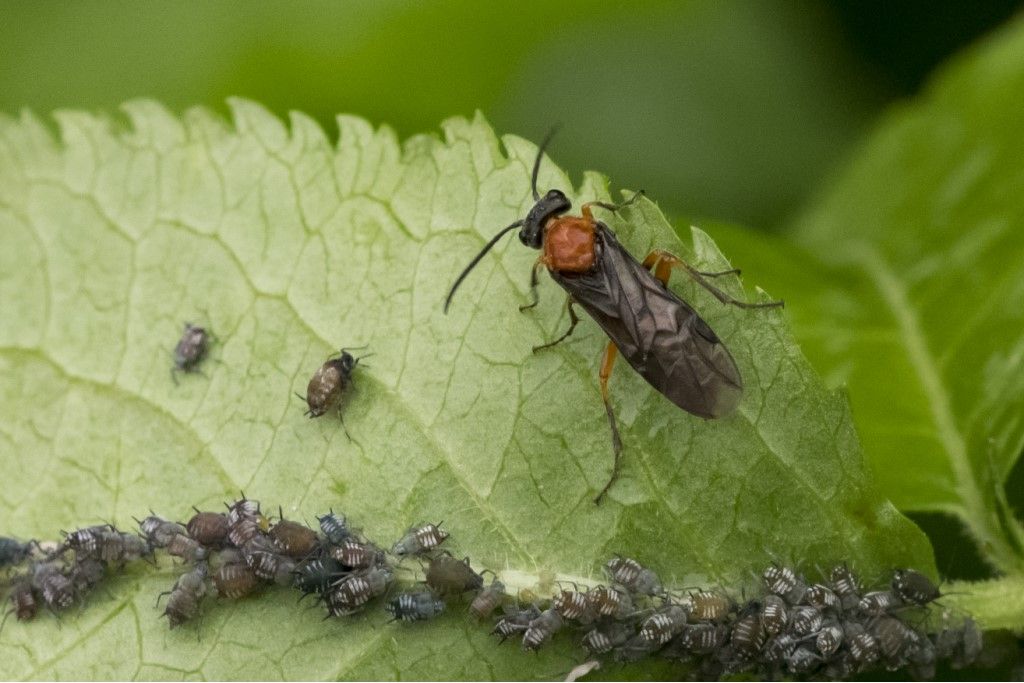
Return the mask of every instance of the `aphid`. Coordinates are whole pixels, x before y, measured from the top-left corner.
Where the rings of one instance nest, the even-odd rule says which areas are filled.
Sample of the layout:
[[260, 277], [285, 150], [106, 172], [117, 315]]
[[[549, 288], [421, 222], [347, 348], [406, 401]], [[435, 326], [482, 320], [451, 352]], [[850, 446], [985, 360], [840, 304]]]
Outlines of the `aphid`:
[[401, 539], [394, 544], [392, 553], [399, 556], [406, 555], [421, 554], [440, 546], [450, 535], [432, 522], [422, 526], [410, 528]]
[[384, 558], [383, 552], [375, 545], [368, 543], [362, 543], [350, 537], [340, 545], [330, 548], [330, 555], [342, 565], [351, 569], [370, 567], [382, 563]]
[[293, 573], [294, 579], [293, 585], [305, 595], [312, 593], [325, 593], [330, 585], [343, 574], [343, 568], [337, 561], [330, 557], [317, 557], [308, 559], [297, 566]]
[[843, 641], [844, 632], [838, 621], [832, 620], [822, 625], [815, 638], [815, 644], [819, 653], [826, 659], [830, 657], [836, 652]]
[[803, 600], [804, 604], [823, 610], [838, 610], [841, 606], [838, 596], [828, 587], [822, 584], [812, 584], [806, 590]]
[[218, 548], [226, 541], [230, 527], [227, 514], [214, 512], [205, 512], [196, 510], [196, 514], [189, 520], [186, 526], [187, 532], [190, 537], [202, 545], [211, 548]]
[[762, 651], [763, 657], [766, 662], [777, 664], [787, 661], [798, 644], [796, 639], [790, 634], [786, 633], [781, 633], [768, 639], [764, 645]]
[[535, 605], [531, 605], [525, 608], [506, 609], [506, 614], [497, 621], [491, 633], [499, 636], [500, 642], [504, 642], [508, 638], [516, 633], [525, 631], [533, 620], [539, 617], [541, 612]]
[[644, 620], [640, 626], [639, 635], [646, 640], [661, 644], [665, 644], [681, 631], [687, 620], [687, 610], [677, 605], [668, 605], [659, 609], [652, 615]]
[[194, 563], [206, 559], [208, 552], [207, 548], [191, 537], [185, 534], [178, 534], [170, 540], [166, 547], [168, 554], [179, 558], [188, 563]]
[[237, 599], [247, 596], [256, 590], [260, 584], [259, 579], [247, 565], [239, 563], [231, 563], [220, 566], [214, 573], [212, 578], [219, 596], [231, 599]]
[[383, 594], [393, 579], [393, 571], [388, 567], [376, 567], [355, 572], [337, 581], [328, 592], [326, 602], [329, 616], [340, 616], [352, 614], [360, 609], [370, 600]]
[[585, 594], [581, 592], [563, 590], [551, 600], [551, 607], [566, 619], [575, 620], [582, 624], [588, 624], [593, 622], [597, 616]]
[[656, 641], [646, 639], [639, 635], [635, 635], [620, 646], [616, 648], [614, 652], [615, 660], [619, 662], [634, 662], [642, 659], [662, 648], [662, 645]]
[[767, 592], [781, 596], [791, 605], [796, 605], [801, 602], [807, 589], [806, 583], [791, 568], [772, 564], [763, 571], [762, 576]]
[[228, 540], [233, 546], [242, 547], [254, 537], [261, 535], [261, 517], [245, 517], [229, 525]]
[[818, 608], [809, 606], [798, 606], [791, 609], [789, 615], [789, 627], [791, 632], [797, 635], [808, 635], [815, 633], [821, 629], [823, 622], [823, 617], [822, 613]]
[[858, 604], [858, 609], [866, 614], [873, 616], [878, 616], [887, 614], [889, 610], [900, 606], [902, 602], [898, 596], [890, 591], [873, 591], [864, 594]]
[[105, 573], [105, 566], [100, 560], [90, 557], [86, 557], [78, 560], [73, 564], [67, 574], [67, 577], [71, 582], [76, 598], [81, 599], [103, 580]]
[[732, 604], [728, 597], [720, 594], [708, 591], [699, 591], [690, 595], [691, 603], [690, 620], [695, 621], [718, 621], [723, 619], [731, 612]]
[[97, 539], [99, 558], [109, 565], [116, 565], [120, 567], [127, 563], [153, 554], [153, 549], [146, 540], [138, 536], [113, 530], [100, 532]]
[[521, 645], [524, 650], [536, 651], [564, 626], [562, 618], [555, 609], [548, 609], [532, 620], [525, 631]]
[[243, 493], [241, 499], [235, 501], [231, 504], [226, 506], [228, 510], [228, 521], [229, 527], [234, 525], [245, 519], [252, 519], [258, 521], [262, 518], [259, 501], [247, 499]]
[[0, 569], [5, 567], [19, 564], [27, 559], [35, 542], [31, 541], [26, 543], [22, 543], [12, 538], [4, 537], [0, 537]]
[[483, 577], [472, 569], [467, 558], [463, 560], [458, 560], [445, 553], [432, 558], [427, 569], [425, 579], [426, 583], [439, 594], [443, 596], [450, 596], [473, 590], [477, 590], [483, 586]]
[[392, 616], [392, 620], [399, 620], [408, 622], [432, 619], [445, 611], [445, 602], [431, 591], [406, 592], [397, 596], [388, 603], [385, 608]]
[[861, 597], [861, 588], [859, 580], [855, 573], [844, 564], [835, 566], [831, 571], [830, 577], [830, 581], [832, 589], [839, 598], [841, 605], [844, 610], [848, 610], [857, 606]]
[[177, 373], [182, 372], [186, 373], [195, 372], [197, 367], [206, 356], [212, 336], [205, 328], [186, 322], [182, 335], [174, 350], [174, 365], [171, 370], [171, 377], [177, 385]]
[[785, 629], [788, 623], [788, 612], [786, 603], [782, 598], [774, 594], [766, 594], [761, 602], [761, 615], [762, 627], [767, 635], [772, 636], [782, 633]]
[[100, 538], [108, 532], [119, 533], [110, 523], [77, 529], [65, 534], [65, 539], [59, 552], [69, 549], [74, 550], [78, 555], [85, 556], [97, 555], [99, 551]]
[[755, 610], [751, 610], [739, 616], [734, 623], [730, 641], [733, 651], [738, 659], [743, 660], [749, 659], [757, 654], [764, 642], [765, 638], [760, 619], [759, 613]]
[[470, 605], [470, 612], [476, 618], [481, 620], [489, 617], [505, 598], [505, 585], [495, 577], [492, 580], [490, 585], [481, 589], [479, 593], [475, 596]]
[[586, 633], [580, 643], [593, 654], [602, 654], [608, 652], [617, 647], [624, 645], [635, 633], [634, 627], [628, 623], [612, 621], [595, 627]]
[[341, 349], [337, 357], [330, 357], [314, 374], [308, 384], [306, 397], [295, 394], [307, 402], [308, 408], [305, 414], [311, 418], [319, 417], [338, 406], [343, 395], [352, 382], [351, 377], [360, 360], [365, 357], [355, 358], [345, 349]]
[[704, 274], [668, 252], [655, 249], [640, 263], [622, 246], [608, 226], [592, 217], [592, 206], [615, 212], [632, 202], [640, 193], [620, 206], [597, 201], [582, 204], [580, 217], [563, 216], [572, 206], [563, 192], [552, 188], [542, 198], [537, 189], [537, 178], [544, 151], [551, 138], [550, 133], [539, 147], [532, 174], [533, 207], [526, 216], [498, 232], [456, 278], [443, 305], [446, 313], [457, 289], [485, 254], [507, 233], [520, 227], [519, 238], [525, 246], [543, 251], [530, 277], [533, 301], [522, 309], [537, 305], [538, 270], [543, 264], [551, 276], [568, 294], [570, 326], [563, 336], [534, 350], [553, 347], [571, 335], [578, 321], [573, 305], [580, 304], [609, 337], [599, 373], [601, 392], [611, 430], [614, 458], [610, 480], [596, 497], [598, 503], [617, 477], [622, 446], [608, 390], [608, 381], [618, 353], [651, 385], [683, 410], [708, 419], [723, 417], [736, 409], [742, 394], [742, 379], [729, 350], [696, 312], [667, 286], [672, 268], [679, 268], [723, 303], [745, 308], [781, 306], [783, 302], [747, 303], [734, 299], [708, 280], [738, 270]]
[[691, 653], [701, 655], [710, 654], [717, 651], [726, 641], [730, 632], [728, 626], [724, 624], [702, 623], [683, 625], [678, 638], [681, 646]]
[[595, 587], [586, 593], [587, 599], [593, 609], [600, 615], [621, 618], [635, 611], [634, 606], [629, 594], [612, 587], [600, 585]]
[[295, 568], [294, 561], [281, 554], [277, 546], [272, 539], [261, 534], [257, 534], [247, 541], [241, 551], [246, 564], [258, 578], [269, 581], [274, 581], [283, 574], [291, 575]]
[[168, 521], [154, 514], [152, 514], [142, 520], [137, 520], [141, 532], [151, 546], [155, 548], [165, 548], [171, 541], [175, 535], [183, 535], [187, 533], [186, 528], [175, 522]]
[[822, 662], [822, 659], [810, 644], [803, 644], [798, 646], [792, 651], [787, 660], [787, 665], [790, 671], [795, 674], [805, 674], [811, 671]]
[[882, 616], [875, 621], [873, 626], [874, 634], [878, 641], [879, 647], [882, 654], [891, 666], [899, 666], [905, 663], [905, 659], [910, 650], [918, 645], [921, 639], [916, 632], [900, 620], [889, 616]]
[[935, 675], [936, 651], [934, 646], [931, 641], [926, 638], [919, 638], [913, 647], [910, 648], [906, 655], [911, 675], [917, 680], [929, 680], [934, 679]]
[[195, 618], [199, 612], [200, 602], [207, 592], [206, 579], [209, 573], [208, 567], [205, 562], [198, 562], [195, 567], [178, 578], [173, 589], [158, 596], [158, 605], [160, 596], [169, 595], [163, 615], [168, 618], [170, 628], [173, 629], [182, 624]]
[[277, 544], [285, 555], [298, 559], [304, 558], [314, 551], [319, 542], [316, 532], [302, 524], [282, 518], [270, 528], [269, 535]]
[[611, 579], [633, 593], [647, 595], [658, 595], [664, 592], [660, 579], [653, 571], [642, 566], [637, 561], [630, 558], [617, 556], [608, 561], [605, 565], [606, 571]]
[[32, 586], [41, 596], [47, 607], [52, 611], [62, 610], [70, 607], [74, 600], [74, 587], [70, 581], [56, 564], [52, 562], [41, 562], [34, 564], [32, 572]]
[[348, 529], [346, 519], [343, 515], [337, 514], [330, 511], [328, 514], [317, 518], [321, 530], [330, 545], [340, 545], [346, 540], [352, 536], [352, 532]]
[[892, 590], [904, 603], [923, 606], [938, 599], [941, 595], [939, 590], [928, 577], [912, 569], [895, 569], [891, 584]]
[[951, 657], [951, 664], [954, 669], [962, 669], [975, 663], [981, 653], [983, 646], [983, 636], [981, 630], [972, 618], [967, 617], [960, 631], [960, 645]]
[[28, 576], [22, 576], [14, 582], [8, 597], [11, 604], [11, 609], [5, 614], [4, 621], [5, 623], [8, 616], [13, 613], [18, 621], [28, 621], [34, 618], [38, 610], [38, 606], [31, 582]]
[[878, 641], [862, 624], [852, 621], [847, 621], [843, 626], [846, 646], [853, 660], [860, 666], [866, 666], [878, 661], [880, 651]]
[[853, 677], [857, 673], [858, 665], [849, 654], [848, 652], [840, 652], [834, 657], [827, 661], [821, 675], [823, 679], [838, 681], [847, 680]]

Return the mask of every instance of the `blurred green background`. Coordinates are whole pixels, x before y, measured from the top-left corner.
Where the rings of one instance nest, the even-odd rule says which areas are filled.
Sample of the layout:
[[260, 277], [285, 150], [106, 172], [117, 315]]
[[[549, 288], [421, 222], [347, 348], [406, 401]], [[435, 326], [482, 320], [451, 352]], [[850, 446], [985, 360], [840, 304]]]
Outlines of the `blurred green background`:
[[937, 62], [1014, 14], [1018, 1], [880, 0], [590, 1], [490, 3], [468, 0], [347, 0], [343, 2], [22, 2], [0, 1], [0, 111], [14, 112], [26, 106], [42, 112], [65, 106], [113, 111], [123, 99], [154, 96], [176, 110], [203, 103], [224, 112], [224, 98], [235, 94], [258, 100], [280, 113], [299, 108], [317, 117], [333, 135], [333, 114], [348, 111], [394, 127], [402, 135], [435, 130], [442, 118], [482, 110], [497, 129], [537, 139], [556, 121], [565, 125], [552, 155], [575, 173], [591, 167], [609, 173], [617, 186], [644, 188], [678, 220], [714, 217], [767, 229], [777, 228], [836, 166], [885, 105], [916, 90]]

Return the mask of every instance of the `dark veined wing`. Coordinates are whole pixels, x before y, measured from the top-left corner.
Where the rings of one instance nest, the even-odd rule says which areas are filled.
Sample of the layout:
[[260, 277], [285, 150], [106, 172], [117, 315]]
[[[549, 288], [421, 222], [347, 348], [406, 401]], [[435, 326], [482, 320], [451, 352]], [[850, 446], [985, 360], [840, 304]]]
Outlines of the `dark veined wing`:
[[626, 251], [607, 227], [597, 223], [597, 248], [600, 252], [596, 267], [590, 273], [578, 274], [550, 272], [552, 276], [601, 327], [631, 366], [655, 388], [684, 410], [704, 418], [717, 418], [732, 413], [742, 397], [742, 381], [736, 364], [726, 347], [704, 320], [685, 302], [666, 287]]

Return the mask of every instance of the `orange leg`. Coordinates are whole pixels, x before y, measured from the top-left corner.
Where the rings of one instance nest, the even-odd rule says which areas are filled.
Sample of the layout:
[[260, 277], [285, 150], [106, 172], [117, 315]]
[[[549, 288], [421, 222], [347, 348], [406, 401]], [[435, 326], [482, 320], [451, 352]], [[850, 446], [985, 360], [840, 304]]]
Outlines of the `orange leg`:
[[737, 300], [709, 282], [707, 278], [738, 272], [732, 270], [715, 273], [700, 272], [675, 255], [663, 250], [655, 249], [643, 260], [643, 266], [649, 269], [653, 268], [655, 277], [667, 286], [672, 268], [680, 268], [692, 279], [723, 303], [733, 305], [740, 308], [756, 308], [779, 307], [784, 305], [783, 301], [778, 301], [751, 303]]
[[620, 459], [622, 444], [609, 395], [608, 384], [618, 353], [618, 349], [613, 342], [609, 342], [602, 357], [599, 375], [601, 392], [610, 426], [612, 437], [614, 458], [612, 472], [608, 481], [595, 499], [595, 504], [599, 504], [603, 497], [618, 477], [620, 468]]

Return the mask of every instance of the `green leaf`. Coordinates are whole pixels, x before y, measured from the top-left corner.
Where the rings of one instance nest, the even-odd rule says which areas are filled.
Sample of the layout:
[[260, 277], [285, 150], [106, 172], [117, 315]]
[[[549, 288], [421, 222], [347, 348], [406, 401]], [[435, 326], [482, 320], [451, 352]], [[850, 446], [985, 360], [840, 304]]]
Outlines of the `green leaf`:
[[[372, 538], [387, 542], [417, 520], [444, 520], [453, 533], [453, 550], [527, 584], [542, 577], [598, 576], [601, 562], [614, 552], [635, 555], [677, 586], [714, 582], [738, 589], [770, 559], [813, 565], [850, 559], [870, 578], [897, 564], [932, 569], [929, 543], [879, 493], [867, 474], [844, 397], [827, 392], [790, 338], [784, 312], [729, 309], [681, 278], [673, 282], [728, 342], [747, 383], [739, 413], [718, 421], [702, 421], [678, 410], [622, 365], [611, 386], [625, 441], [624, 474], [600, 508], [591, 501], [608, 477], [612, 455], [595, 373], [605, 339], [590, 321], [558, 349], [533, 356], [531, 346], [552, 338], [567, 324], [562, 294], [545, 280], [539, 309], [520, 314], [534, 254], [512, 237], [481, 262], [445, 317], [440, 304], [453, 278], [492, 233], [527, 212], [534, 145], [510, 136], [500, 142], [483, 120], [445, 122], [445, 141], [419, 136], [404, 143], [356, 118], [342, 116], [336, 149], [306, 116], [294, 114], [287, 129], [258, 105], [233, 100], [233, 127], [198, 109], [179, 120], [149, 101], [125, 105], [130, 127], [84, 113], [59, 113], [60, 142], [32, 115], [0, 120], [0, 302], [0, 404], [5, 414], [0, 449], [4, 530], [45, 539], [61, 528], [107, 520], [126, 526], [149, 508], [168, 516], [185, 516], [191, 504], [214, 508], [240, 491], [305, 520], [330, 507], [343, 510]], [[168, 631], [152, 602], [180, 570], [165, 562], [159, 571], [136, 570], [91, 598], [83, 613], [8, 625], [0, 650], [8, 676], [19, 678], [549, 678], [568, 670], [579, 655], [567, 640], [532, 659], [496, 643], [456, 611], [418, 629], [383, 624], [382, 614], [325, 623], [286, 592], [233, 604], [211, 604], [197, 630]], [[350, 442], [333, 416], [308, 421], [296, 393], [332, 350], [366, 343], [375, 355], [358, 372], [344, 414]], [[635, 255], [657, 246], [685, 254], [702, 269], [728, 268], [712, 240], [696, 229], [690, 255], [652, 203], [646, 201], [608, 221]], [[207, 323], [220, 339], [200, 374], [170, 380], [170, 353], [185, 319]], [[575, 197], [610, 199], [602, 178], [589, 173]], [[573, 188], [557, 168], [544, 164], [540, 185]], [[732, 295], [747, 296], [735, 280], [722, 284]]]
[[[958, 515], [967, 524], [989, 562], [1002, 571], [1024, 572], [1024, 530], [1007, 505], [1003, 487], [1024, 446], [1024, 235], [1024, 200], [1020, 194], [1023, 114], [1015, 96], [1024, 85], [1024, 22], [1018, 21], [982, 47], [958, 60], [916, 102], [886, 117], [844, 175], [799, 222], [795, 235], [807, 254], [767, 247], [779, 261], [762, 279], [792, 300], [796, 331], [811, 358], [833, 384], [847, 384], [858, 429], [883, 491], [904, 511], [938, 511]], [[729, 242], [746, 255], [753, 243], [742, 237]]]

